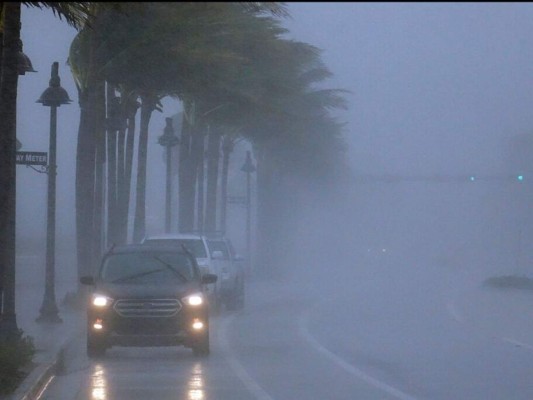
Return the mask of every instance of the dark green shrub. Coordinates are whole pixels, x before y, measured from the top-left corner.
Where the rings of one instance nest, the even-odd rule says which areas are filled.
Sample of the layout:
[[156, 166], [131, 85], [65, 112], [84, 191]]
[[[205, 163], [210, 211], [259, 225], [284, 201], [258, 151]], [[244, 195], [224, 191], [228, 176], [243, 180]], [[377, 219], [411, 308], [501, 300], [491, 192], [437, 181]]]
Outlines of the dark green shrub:
[[19, 330], [18, 336], [4, 341], [0, 340], [0, 395], [7, 394], [13, 392], [22, 381], [26, 375], [23, 368], [28, 366], [31, 362], [35, 353], [35, 348], [32, 337], [24, 336], [22, 330]]

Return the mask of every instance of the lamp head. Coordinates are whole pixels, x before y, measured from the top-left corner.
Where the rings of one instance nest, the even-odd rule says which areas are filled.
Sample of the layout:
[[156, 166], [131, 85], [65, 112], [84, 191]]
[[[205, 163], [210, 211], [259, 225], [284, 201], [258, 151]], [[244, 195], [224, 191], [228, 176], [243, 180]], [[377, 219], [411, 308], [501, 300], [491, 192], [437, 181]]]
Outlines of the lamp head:
[[58, 107], [63, 104], [68, 104], [72, 102], [67, 93], [65, 89], [61, 87], [60, 82], [60, 78], [58, 74], [58, 62], [54, 62], [52, 65], [51, 76], [49, 83], [49, 87], [43, 92], [41, 96], [36, 102], [41, 103], [45, 106], [53, 106]]

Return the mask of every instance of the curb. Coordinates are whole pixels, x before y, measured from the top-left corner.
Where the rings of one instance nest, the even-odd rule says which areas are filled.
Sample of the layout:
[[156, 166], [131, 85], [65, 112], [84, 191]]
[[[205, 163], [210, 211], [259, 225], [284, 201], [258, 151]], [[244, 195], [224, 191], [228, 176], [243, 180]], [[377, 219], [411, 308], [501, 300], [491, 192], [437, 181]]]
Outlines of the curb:
[[44, 390], [55, 376], [57, 360], [56, 362], [40, 364], [26, 377], [22, 383], [11, 396], [11, 400], [35, 400], [39, 398]]
[[41, 396], [47, 387], [52, 381], [56, 375], [63, 373], [65, 369], [65, 353], [67, 349], [75, 340], [78, 335], [83, 332], [80, 330], [73, 333], [60, 347], [55, 356], [54, 361], [42, 363], [36, 366], [11, 395], [12, 396], [7, 398], [10, 400], [38, 400]]

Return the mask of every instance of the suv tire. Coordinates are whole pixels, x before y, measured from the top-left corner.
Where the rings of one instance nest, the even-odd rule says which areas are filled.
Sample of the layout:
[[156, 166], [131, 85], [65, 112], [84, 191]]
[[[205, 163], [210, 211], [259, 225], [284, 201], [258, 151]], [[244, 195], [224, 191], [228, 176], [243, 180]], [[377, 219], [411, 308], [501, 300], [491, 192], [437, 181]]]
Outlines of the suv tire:
[[209, 335], [209, 331], [206, 331], [205, 333], [192, 347], [193, 352], [194, 356], [199, 357], [205, 357], [209, 355], [210, 351]]
[[106, 351], [106, 347], [102, 340], [98, 338], [96, 338], [88, 334], [87, 339], [87, 345], [86, 349], [87, 351], [87, 356], [90, 358], [95, 358], [102, 357], [104, 356]]

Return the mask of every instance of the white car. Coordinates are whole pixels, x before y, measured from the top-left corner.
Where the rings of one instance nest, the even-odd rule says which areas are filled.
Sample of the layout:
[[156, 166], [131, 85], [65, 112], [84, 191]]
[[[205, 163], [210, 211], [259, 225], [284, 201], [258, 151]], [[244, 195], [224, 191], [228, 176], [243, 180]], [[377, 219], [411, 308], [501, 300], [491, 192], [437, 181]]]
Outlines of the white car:
[[243, 258], [237, 255], [234, 250], [230, 240], [228, 238], [220, 236], [207, 236], [207, 244], [212, 258], [216, 266], [218, 278], [216, 285], [217, 294], [220, 304], [224, 304], [228, 310], [233, 310], [242, 309], [244, 305], [245, 285], [245, 277], [243, 265]]

